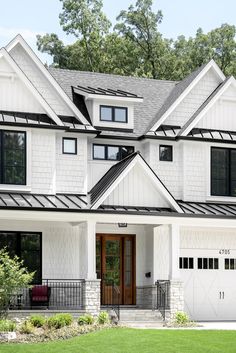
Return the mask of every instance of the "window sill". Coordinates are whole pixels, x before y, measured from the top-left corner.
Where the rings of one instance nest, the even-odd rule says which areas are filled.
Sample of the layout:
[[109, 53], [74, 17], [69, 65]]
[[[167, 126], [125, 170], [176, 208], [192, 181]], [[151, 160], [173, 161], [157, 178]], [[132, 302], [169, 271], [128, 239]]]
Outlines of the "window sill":
[[9, 192], [7, 191], [12, 192], [31, 192], [31, 186], [27, 185], [14, 185], [4, 184], [0, 184], [0, 191]]
[[208, 195], [206, 198], [206, 202], [230, 202], [235, 203], [236, 201], [236, 197], [224, 196], [212, 196]]

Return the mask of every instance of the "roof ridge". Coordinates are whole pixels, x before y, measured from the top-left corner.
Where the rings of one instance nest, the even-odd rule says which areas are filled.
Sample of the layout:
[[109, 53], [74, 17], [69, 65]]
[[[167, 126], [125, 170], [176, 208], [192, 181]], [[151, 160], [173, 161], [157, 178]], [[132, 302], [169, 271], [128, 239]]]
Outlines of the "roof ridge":
[[111, 73], [106, 73], [89, 71], [77, 70], [71, 69], [57, 68], [53, 67], [49, 67], [48, 70], [51, 71], [51, 70], [71, 72], [72, 73], [74, 72], [86, 75], [89, 74], [105, 76], [110, 76], [124, 78], [134, 79], [141, 80], [154, 81], [166, 83], [175, 83], [177, 84], [182, 81], [174, 80], [165, 80], [152, 78], [144, 77], [140, 77], [128, 75], [122, 75]]

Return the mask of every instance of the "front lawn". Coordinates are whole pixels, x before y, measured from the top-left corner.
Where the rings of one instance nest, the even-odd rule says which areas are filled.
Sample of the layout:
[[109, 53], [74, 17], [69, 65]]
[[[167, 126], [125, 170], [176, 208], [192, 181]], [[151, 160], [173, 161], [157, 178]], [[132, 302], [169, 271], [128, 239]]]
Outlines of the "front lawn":
[[68, 353], [236, 353], [236, 331], [214, 331], [182, 330], [146, 330], [118, 328], [107, 329], [68, 340], [47, 343], [33, 344], [4, 344], [0, 345], [0, 353], [6, 353]]

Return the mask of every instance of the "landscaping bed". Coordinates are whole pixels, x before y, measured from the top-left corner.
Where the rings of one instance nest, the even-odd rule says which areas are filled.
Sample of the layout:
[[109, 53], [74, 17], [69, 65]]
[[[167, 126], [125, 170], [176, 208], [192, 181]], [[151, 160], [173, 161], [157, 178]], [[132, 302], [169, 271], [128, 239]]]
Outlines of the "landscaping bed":
[[74, 337], [84, 334], [100, 330], [104, 328], [112, 327], [108, 313], [102, 311], [97, 318], [95, 318], [88, 314], [81, 316], [76, 320], [69, 314], [64, 313], [62, 314], [56, 314], [47, 318], [41, 315], [33, 315], [25, 320], [0, 320], [0, 343], [5, 343], [9, 341], [16, 343], [21, 343], [46, 342], [48, 341], [68, 339]]

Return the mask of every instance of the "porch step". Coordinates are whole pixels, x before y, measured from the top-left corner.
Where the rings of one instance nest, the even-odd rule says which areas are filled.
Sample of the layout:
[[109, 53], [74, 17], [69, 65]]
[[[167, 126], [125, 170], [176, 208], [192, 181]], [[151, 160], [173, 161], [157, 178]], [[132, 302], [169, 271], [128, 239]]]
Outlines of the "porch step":
[[121, 308], [120, 311], [120, 321], [121, 323], [130, 322], [139, 322], [143, 323], [146, 322], [148, 323], [153, 322], [158, 323], [156, 322], [162, 323], [163, 319], [161, 314], [158, 310], [144, 309], [131, 309]]

